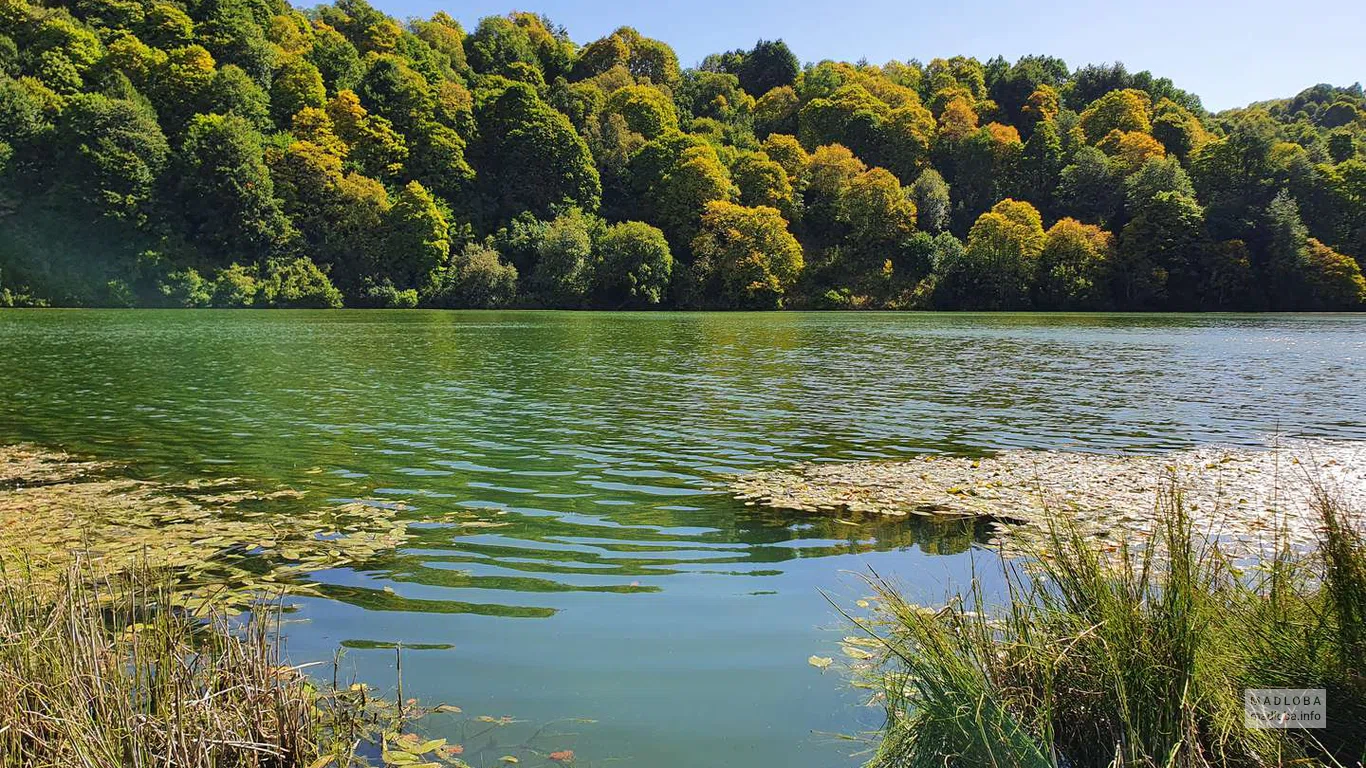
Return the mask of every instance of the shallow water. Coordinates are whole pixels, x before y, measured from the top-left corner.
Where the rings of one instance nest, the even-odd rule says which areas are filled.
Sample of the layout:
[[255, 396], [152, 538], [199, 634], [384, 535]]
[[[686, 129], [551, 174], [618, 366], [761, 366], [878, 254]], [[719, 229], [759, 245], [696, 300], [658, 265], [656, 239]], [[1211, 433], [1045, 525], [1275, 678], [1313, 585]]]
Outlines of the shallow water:
[[563, 724], [545, 748], [575, 748], [581, 762], [656, 766], [849, 765], [856, 746], [828, 735], [876, 726], [879, 717], [834, 675], [807, 666], [808, 655], [838, 656], [839, 621], [820, 590], [850, 603], [860, 595], [854, 573], [872, 566], [932, 600], [967, 577], [977, 531], [961, 523], [934, 525], [908, 521], [850, 524], [746, 507], [718, 491], [731, 473], [800, 461], [904, 456], [927, 452], [974, 453], [1020, 447], [1153, 451], [1217, 442], [1256, 444], [1276, 434], [1366, 439], [1366, 317], [848, 314], [628, 314], [532, 312], [209, 312], [0, 310], [0, 441], [24, 440], [128, 462], [146, 477], [233, 476], [307, 491], [302, 505], [362, 497], [407, 501], [417, 519], [449, 509], [473, 510], [483, 527], [429, 527], [393, 558], [321, 574], [330, 599], [305, 599], [288, 633], [295, 661], [324, 658], [345, 642], [347, 668], [383, 688], [393, 683], [393, 652], [363, 646], [396, 642], [455, 646], [404, 653], [404, 694], [459, 704], [470, 714], [513, 715], [529, 725], [506, 729], [509, 742], [549, 721], [582, 716], [597, 724]]

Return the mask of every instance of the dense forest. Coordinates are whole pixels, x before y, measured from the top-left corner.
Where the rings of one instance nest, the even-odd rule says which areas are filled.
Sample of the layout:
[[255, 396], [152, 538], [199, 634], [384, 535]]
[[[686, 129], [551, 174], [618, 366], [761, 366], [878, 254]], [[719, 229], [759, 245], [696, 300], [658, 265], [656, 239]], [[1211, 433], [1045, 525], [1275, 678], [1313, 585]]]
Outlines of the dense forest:
[[469, 32], [446, 13], [399, 23], [360, 0], [300, 11], [279, 0], [0, 0], [0, 305], [303, 307], [828, 308], [1216, 310], [1352, 309], [1366, 302], [1366, 98], [1361, 87], [1317, 85], [1289, 98], [1215, 114], [1169, 80], [1113, 64], [1070, 68], [1058, 58], [815, 63], [803, 66], [781, 40], [714, 55], [685, 70], [667, 44], [626, 27], [581, 47], [549, 19], [526, 13], [484, 18]]

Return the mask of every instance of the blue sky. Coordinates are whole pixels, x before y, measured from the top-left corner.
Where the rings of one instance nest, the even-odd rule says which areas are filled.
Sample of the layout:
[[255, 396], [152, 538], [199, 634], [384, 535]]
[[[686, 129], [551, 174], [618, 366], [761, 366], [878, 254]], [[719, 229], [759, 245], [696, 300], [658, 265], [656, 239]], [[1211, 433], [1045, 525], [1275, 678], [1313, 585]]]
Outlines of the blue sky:
[[751, 46], [757, 38], [784, 38], [802, 61], [910, 58], [928, 59], [964, 53], [985, 60], [998, 53], [1012, 60], [1023, 54], [1044, 53], [1063, 57], [1070, 66], [1121, 59], [1132, 71], [1148, 69], [1201, 96], [1207, 108], [1216, 110], [1287, 95], [1320, 81], [1346, 85], [1366, 79], [1366, 3], [1359, 0], [1245, 0], [1152, 0], [1148, 2], [1078, 2], [1074, 0], [939, 0], [698, 0], [670, 3], [611, 0], [372, 0], [376, 6], [399, 18], [445, 10], [471, 29], [479, 17], [518, 9], [538, 12], [567, 27], [574, 40], [584, 44], [624, 24], [672, 44], [684, 66], [693, 65], [708, 53]]

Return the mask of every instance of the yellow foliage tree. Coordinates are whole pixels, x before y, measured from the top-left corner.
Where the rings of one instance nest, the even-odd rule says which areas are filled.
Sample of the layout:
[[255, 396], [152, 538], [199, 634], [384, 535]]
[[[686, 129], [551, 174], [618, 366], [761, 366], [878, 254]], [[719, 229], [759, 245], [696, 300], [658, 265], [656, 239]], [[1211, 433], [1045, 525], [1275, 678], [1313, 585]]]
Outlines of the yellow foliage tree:
[[1150, 133], [1152, 127], [1149, 113], [1151, 102], [1147, 93], [1136, 89], [1112, 90], [1096, 100], [1081, 113], [1079, 122], [1088, 142], [1097, 143], [1114, 130]]

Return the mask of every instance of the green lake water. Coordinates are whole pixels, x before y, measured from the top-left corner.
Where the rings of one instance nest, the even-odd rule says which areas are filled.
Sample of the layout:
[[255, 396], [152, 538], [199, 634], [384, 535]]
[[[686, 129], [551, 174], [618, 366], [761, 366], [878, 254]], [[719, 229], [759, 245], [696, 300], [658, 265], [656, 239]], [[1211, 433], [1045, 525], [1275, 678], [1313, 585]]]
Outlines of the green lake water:
[[393, 685], [393, 652], [362, 647], [373, 642], [454, 646], [404, 653], [405, 694], [461, 705], [468, 714], [511, 715], [526, 723], [506, 729], [506, 742], [562, 718], [592, 718], [596, 724], [560, 723], [546, 749], [573, 748], [582, 763], [660, 768], [722, 766], [849, 766], [857, 746], [832, 735], [876, 727], [880, 717], [836, 674], [809, 667], [808, 655], [839, 656], [840, 620], [820, 591], [850, 603], [862, 595], [854, 574], [871, 566], [929, 601], [967, 579], [972, 559], [991, 564], [969, 524], [896, 521], [856, 525], [745, 506], [719, 490], [731, 474], [801, 461], [904, 457], [929, 452], [974, 453], [1020, 447], [1153, 452], [1214, 442], [1259, 444], [1276, 435], [1366, 439], [1366, 316], [1233, 316], [443, 312], [0, 311], [0, 441], [29, 441], [129, 463], [131, 471], [147, 477], [240, 476], [269, 489], [285, 484], [308, 494], [279, 508], [363, 497], [408, 502], [415, 518], [463, 509], [491, 527], [427, 526], [392, 558], [320, 574], [328, 599], [305, 598], [287, 629], [292, 660], [324, 659], [346, 642], [346, 668], [382, 688]]

